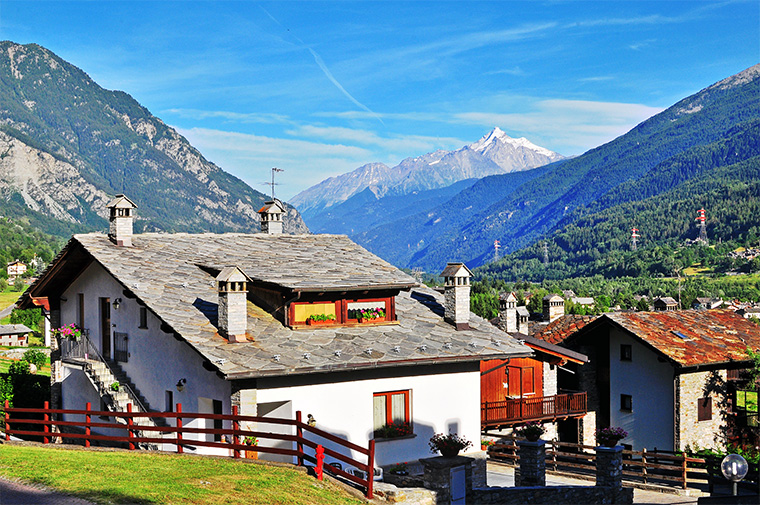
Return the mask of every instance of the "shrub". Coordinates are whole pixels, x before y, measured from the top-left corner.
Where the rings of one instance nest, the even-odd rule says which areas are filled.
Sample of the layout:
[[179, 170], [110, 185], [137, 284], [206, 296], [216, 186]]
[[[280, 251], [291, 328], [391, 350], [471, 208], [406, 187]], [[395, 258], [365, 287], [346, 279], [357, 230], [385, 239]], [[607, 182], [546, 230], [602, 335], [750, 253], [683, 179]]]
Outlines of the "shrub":
[[35, 365], [39, 369], [47, 363], [47, 358], [46, 354], [39, 350], [35, 349], [30, 349], [25, 352], [23, 356], [24, 360]]

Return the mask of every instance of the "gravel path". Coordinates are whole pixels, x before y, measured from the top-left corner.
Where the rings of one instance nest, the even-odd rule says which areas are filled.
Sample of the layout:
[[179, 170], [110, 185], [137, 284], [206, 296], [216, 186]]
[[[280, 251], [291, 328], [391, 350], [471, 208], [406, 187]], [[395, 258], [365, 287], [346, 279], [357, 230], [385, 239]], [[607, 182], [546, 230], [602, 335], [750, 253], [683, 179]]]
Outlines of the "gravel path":
[[92, 502], [74, 497], [51, 490], [42, 486], [23, 484], [0, 477], [0, 504], [5, 505], [96, 505]]

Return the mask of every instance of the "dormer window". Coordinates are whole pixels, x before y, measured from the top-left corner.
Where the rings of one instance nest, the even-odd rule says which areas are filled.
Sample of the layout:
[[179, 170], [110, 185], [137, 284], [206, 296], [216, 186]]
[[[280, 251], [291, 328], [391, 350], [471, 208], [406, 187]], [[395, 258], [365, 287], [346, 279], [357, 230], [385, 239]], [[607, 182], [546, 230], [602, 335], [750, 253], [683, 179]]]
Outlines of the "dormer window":
[[344, 297], [337, 299], [291, 302], [289, 309], [289, 325], [295, 328], [313, 325], [334, 325], [347, 326], [365, 324], [385, 324], [396, 320], [395, 313], [395, 296], [385, 296], [381, 297]]

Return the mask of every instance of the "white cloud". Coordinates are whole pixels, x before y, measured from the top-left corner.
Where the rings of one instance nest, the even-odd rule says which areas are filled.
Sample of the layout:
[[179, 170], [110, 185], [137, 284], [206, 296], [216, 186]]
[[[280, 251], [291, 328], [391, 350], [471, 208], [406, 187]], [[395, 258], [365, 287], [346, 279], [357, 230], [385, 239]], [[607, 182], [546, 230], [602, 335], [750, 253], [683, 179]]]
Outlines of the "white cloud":
[[449, 137], [435, 137], [416, 135], [396, 135], [389, 137], [382, 137], [371, 131], [340, 127], [328, 127], [309, 125], [305, 125], [285, 132], [290, 135], [295, 136], [343, 141], [367, 145], [374, 145], [393, 152], [405, 152], [412, 156], [438, 149], [451, 149], [460, 147], [467, 142], [457, 138]]
[[160, 111], [165, 114], [172, 114], [185, 119], [201, 120], [213, 118], [219, 118], [241, 123], [285, 124], [289, 124], [293, 122], [288, 116], [280, 114], [268, 113], [243, 113], [228, 111], [210, 111], [195, 109], [188, 109], [174, 108]]

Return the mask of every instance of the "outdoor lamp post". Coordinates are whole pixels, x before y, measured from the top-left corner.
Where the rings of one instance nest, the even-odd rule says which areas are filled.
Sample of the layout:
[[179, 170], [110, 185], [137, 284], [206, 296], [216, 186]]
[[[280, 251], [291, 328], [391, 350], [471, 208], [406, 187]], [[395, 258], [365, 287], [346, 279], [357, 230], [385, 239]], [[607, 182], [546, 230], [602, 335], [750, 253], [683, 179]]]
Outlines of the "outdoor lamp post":
[[732, 481], [732, 488], [733, 496], [737, 496], [737, 488], [738, 482], [742, 480], [746, 475], [748, 471], [748, 465], [746, 460], [741, 456], [737, 454], [729, 454], [721, 461], [721, 471], [726, 479]]

